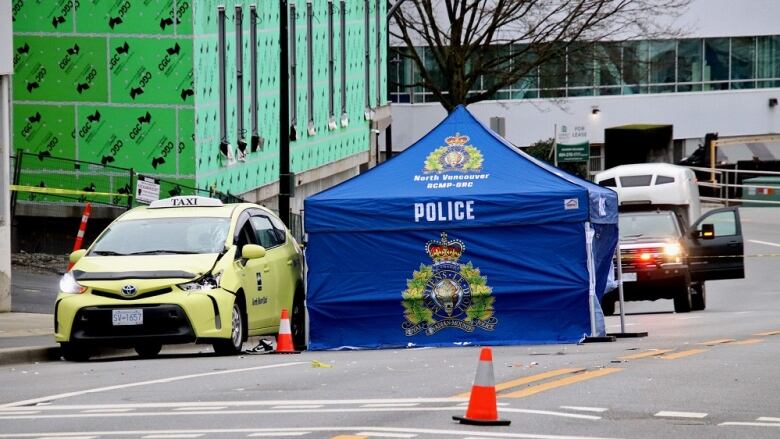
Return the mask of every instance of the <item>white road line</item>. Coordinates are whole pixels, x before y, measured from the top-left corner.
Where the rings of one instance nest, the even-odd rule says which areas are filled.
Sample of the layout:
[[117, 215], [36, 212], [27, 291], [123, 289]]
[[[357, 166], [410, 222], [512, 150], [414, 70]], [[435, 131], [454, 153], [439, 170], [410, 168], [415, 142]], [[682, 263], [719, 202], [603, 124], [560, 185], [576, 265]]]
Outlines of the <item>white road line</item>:
[[42, 402], [47, 402], [60, 399], [87, 394], [109, 391], [128, 388], [153, 384], [160, 384], [195, 378], [244, 372], [308, 364], [304, 362], [292, 362], [246, 368], [209, 372], [197, 374], [185, 375], [153, 380], [90, 389], [59, 394], [42, 397], [0, 405], [0, 409], [10, 407], [24, 406]]
[[750, 422], [725, 422], [717, 425], [720, 426], [748, 426], [769, 427], [780, 427], [780, 423], [772, 423]]
[[296, 428], [278, 428], [230, 429], [143, 431], [105, 431], [83, 432], [53, 433], [0, 433], [0, 438], [39, 438], [43, 436], [60, 439], [65, 438], [72, 439], [77, 435], [82, 435], [90, 437], [105, 436], [125, 436], [159, 434], [220, 434], [224, 435], [289, 432], [324, 432], [329, 433], [360, 432], [367, 431], [397, 433], [409, 433], [421, 435], [438, 435], [449, 439], [470, 437], [475, 438], [509, 438], [532, 439], [609, 439], [604, 437], [561, 435], [553, 435], [526, 433], [481, 432], [457, 430], [410, 428], [401, 428], [353, 427], [335, 426], [333, 427]]
[[203, 434], [155, 434], [149, 435], [142, 436], [142, 439], [180, 439], [195, 438], [203, 436]]
[[780, 422], [780, 418], [774, 417], [760, 417], [756, 419], [756, 421], [763, 422]]
[[771, 242], [756, 240], [748, 240], [749, 242], [766, 245], [769, 246], [780, 247], [780, 244]]
[[253, 433], [248, 435], [248, 437], [284, 437], [303, 436], [311, 433], [307, 431], [305, 432], [277, 432], [257, 433]]
[[354, 434], [357, 436], [373, 437], [384, 438], [413, 438], [417, 436], [416, 434], [399, 433], [377, 432], [359, 432]]
[[[67, 436], [68, 439], [94, 439], [98, 437], [99, 436]], [[61, 436], [46, 436], [42, 437], [38, 437], [37, 439], [60, 439], [63, 437]]]
[[573, 410], [578, 411], [593, 412], [602, 413], [607, 411], [608, 409], [607, 408], [591, 407], [569, 406], [560, 406], [561, 409]]
[[545, 415], [570, 418], [592, 420], [598, 420], [603, 419], [599, 416], [567, 413], [563, 412], [548, 411], [540, 410], [523, 409], [509, 408], [505, 408], [498, 411], [501, 413], [517, 413], [534, 414]]
[[377, 408], [398, 407], [411, 407], [418, 406], [420, 403], [378, 403], [376, 404], [365, 404], [360, 406], [363, 408]]
[[704, 418], [709, 414], [705, 413], [690, 412], [668, 411], [660, 411], [653, 416], [660, 417], [664, 417], [687, 418], [697, 418], [699, 419]]
[[323, 405], [280, 405], [278, 406], [272, 406], [271, 409], [278, 410], [296, 410], [311, 409], [315, 409], [323, 407]]
[[182, 407], [176, 408], [173, 410], [178, 411], [190, 411], [209, 410], [220, 410], [228, 408], [225, 406], [209, 406], [207, 407]]
[[34, 411], [25, 410], [21, 410], [19, 411], [0, 411], [0, 416], [15, 415], [30, 415], [40, 413], [39, 409]]
[[687, 316], [683, 317], [679, 317], [676, 319], [681, 320], [685, 320], [698, 319], [702, 318], [699, 316]]
[[83, 410], [82, 413], [94, 413], [98, 414], [105, 413], [123, 413], [132, 411], [134, 409], [128, 408], [123, 409], [117, 408], [108, 408], [106, 409], [97, 409]]

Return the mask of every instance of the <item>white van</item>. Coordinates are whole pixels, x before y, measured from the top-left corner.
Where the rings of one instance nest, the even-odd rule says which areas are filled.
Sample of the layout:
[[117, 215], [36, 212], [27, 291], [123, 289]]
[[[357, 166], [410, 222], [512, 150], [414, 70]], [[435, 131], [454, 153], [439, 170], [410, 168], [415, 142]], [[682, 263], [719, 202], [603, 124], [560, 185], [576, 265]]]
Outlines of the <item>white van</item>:
[[675, 210], [681, 213], [685, 212], [684, 217], [687, 221], [686, 228], [701, 216], [701, 207], [696, 176], [692, 170], [685, 167], [663, 163], [642, 163], [617, 166], [599, 173], [595, 178], [595, 183], [612, 188], [617, 192], [619, 201], [621, 207], [634, 206], [646, 206], [651, 205], [655, 208], [666, 206], [676, 206]]

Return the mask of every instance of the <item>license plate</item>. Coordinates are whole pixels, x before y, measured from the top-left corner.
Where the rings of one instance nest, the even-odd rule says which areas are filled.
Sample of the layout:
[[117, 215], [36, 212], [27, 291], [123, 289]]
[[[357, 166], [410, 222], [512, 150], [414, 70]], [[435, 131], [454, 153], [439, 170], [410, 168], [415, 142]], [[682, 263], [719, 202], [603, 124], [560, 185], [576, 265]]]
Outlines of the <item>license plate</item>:
[[633, 272], [623, 272], [622, 274], [622, 278], [623, 282], [636, 282], [637, 280], [637, 273]]
[[131, 325], [143, 325], [143, 309], [116, 309], [112, 311], [112, 322], [114, 326]]

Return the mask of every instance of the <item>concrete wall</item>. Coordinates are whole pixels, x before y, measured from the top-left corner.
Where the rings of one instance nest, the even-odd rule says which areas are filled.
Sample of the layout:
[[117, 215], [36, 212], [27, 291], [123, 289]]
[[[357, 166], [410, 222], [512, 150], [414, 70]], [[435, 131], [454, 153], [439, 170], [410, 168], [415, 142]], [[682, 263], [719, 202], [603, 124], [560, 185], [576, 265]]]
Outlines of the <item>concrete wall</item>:
[[10, 249], [10, 213], [9, 202], [10, 198], [9, 183], [10, 118], [10, 76], [12, 72], [11, 31], [11, 1], [0, 1], [0, 312], [10, 311], [11, 305], [11, 272]]
[[[780, 131], [780, 107], [768, 107], [769, 98], [780, 98], [780, 89], [737, 90], [718, 92], [704, 92], [575, 98], [559, 101], [541, 99], [506, 101], [491, 101], [474, 104], [468, 108], [487, 126], [491, 117], [506, 117], [506, 138], [515, 145], [526, 146], [538, 140], [553, 137], [556, 124], [582, 124], [587, 125], [591, 143], [600, 143], [604, 142], [604, 129], [627, 124], [673, 124], [675, 139], [701, 139], [708, 132], [718, 132], [722, 136], [776, 133]], [[393, 125], [404, 129], [393, 129], [393, 149], [399, 152], [415, 142], [443, 119], [446, 113], [439, 104], [392, 104]], [[591, 114], [594, 106], [600, 108], [597, 115]]]

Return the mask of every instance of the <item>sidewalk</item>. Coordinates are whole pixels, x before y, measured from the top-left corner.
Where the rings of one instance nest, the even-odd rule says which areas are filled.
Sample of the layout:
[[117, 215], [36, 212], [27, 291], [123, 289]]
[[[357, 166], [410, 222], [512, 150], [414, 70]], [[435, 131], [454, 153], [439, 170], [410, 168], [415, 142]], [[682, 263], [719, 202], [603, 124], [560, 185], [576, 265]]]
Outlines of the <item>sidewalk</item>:
[[59, 358], [59, 346], [54, 342], [53, 329], [53, 314], [40, 314], [13, 312], [6, 313], [0, 313], [0, 366], [41, 361], [47, 361]]

